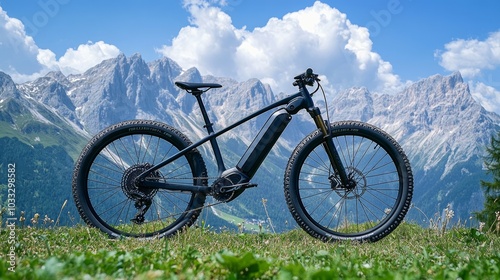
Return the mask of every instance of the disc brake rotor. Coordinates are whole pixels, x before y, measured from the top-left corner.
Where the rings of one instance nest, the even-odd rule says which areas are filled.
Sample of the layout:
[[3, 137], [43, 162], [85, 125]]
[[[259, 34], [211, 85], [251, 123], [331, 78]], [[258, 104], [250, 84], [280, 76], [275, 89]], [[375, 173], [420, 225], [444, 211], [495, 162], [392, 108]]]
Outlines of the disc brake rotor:
[[352, 167], [348, 167], [346, 171], [347, 171], [349, 180], [353, 180], [353, 187], [345, 187], [341, 186], [340, 180], [334, 178], [330, 178], [331, 183], [332, 185], [332, 189], [340, 196], [346, 199], [357, 199], [364, 195], [366, 191], [367, 187], [367, 181], [365, 176], [359, 169]]

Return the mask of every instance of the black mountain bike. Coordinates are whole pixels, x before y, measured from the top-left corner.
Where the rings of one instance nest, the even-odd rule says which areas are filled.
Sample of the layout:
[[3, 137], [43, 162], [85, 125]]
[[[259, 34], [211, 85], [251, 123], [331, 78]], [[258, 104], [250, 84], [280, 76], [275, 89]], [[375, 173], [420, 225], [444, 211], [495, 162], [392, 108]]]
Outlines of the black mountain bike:
[[[173, 235], [194, 223], [202, 210], [207, 196], [212, 196], [220, 203], [232, 201], [249, 187], [256, 187], [250, 181], [265, 158], [295, 114], [304, 109], [309, 113], [317, 128], [300, 142], [291, 155], [284, 173], [284, 195], [289, 209], [299, 226], [312, 236], [324, 241], [348, 240], [377, 241], [392, 232], [402, 221], [410, 206], [413, 188], [413, 179], [409, 161], [398, 143], [385, 132], [371, 125], [355, 121], [344, 121], [332, 123], [325, 121], [313, 101], [312, 96], [321, 87], [318, 77], [310, 68], [304, 73], [295, 77], [294, 86], [298, 86], [298, 92], [264, 108], [217, 132], [214, 131], [201, 98], [202, 94], [212, 88], [221, 88], [220, 84], [176, 82], [177, 86], [193, 95], [198, 102], [208, 135], [193, 144], [181, 131], [160, 122], [144, 120], [125, 121], [108, 127], [93, 137], [83, 150], [76, 164], [73, 176], [72, 189], [75, 202], [81, 216], [88, 225], [97, 227], [112, 237], [160, 238]], [[234, 168], [226, 169], [216, 138], [238, 126], [272, 109], [277, 109], [269, 118]], [[197, 148], [206, 142], [210, 142], [218, 169], [218, 176], [210, 185], [205, 163]], [[311, 94], [307, 87], [316, 84], [317, 88]]]

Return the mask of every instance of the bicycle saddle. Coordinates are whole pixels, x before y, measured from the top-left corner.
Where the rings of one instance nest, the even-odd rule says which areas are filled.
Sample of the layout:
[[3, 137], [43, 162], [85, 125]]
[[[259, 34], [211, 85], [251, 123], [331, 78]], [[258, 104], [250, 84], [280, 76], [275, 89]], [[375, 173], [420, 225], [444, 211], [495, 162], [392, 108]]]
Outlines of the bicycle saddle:
[[200, 83], [180, 82], [175, 82], [175, 85], [184, 90], [187, 90], [188, 92], [201, 91], [202, 91], [202, 89], [208, 90], [212, 88], [218, 88], [222, 87], [222, 85], [214, 83]]

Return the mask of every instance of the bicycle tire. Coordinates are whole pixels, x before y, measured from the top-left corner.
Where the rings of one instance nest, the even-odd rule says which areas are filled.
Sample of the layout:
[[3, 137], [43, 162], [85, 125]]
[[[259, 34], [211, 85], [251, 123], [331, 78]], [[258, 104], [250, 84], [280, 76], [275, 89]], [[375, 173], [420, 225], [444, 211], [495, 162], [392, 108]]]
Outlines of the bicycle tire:
[[388, 235], [402, 222], [410, 206], [413, 190], [413, 177], [409, 161], [399, 144], [389, 135], [380, 129], [369, 124], [355, 121], [344, 121], [331, 124], [331, 136], [348, 175], [356, 179], [356, 187], [351, 190], [340, 188], [335, 179], [334, 173], [323, 145], [325, 140], [322, 133], [317, 130], [308, 135], [298, 144], [288, 162], [284, 179], [284, 193], [289, 210], [300, 227], [312, 236], [326, 242], [331, 241], [350, 240], [374, 242]]
[[[173, 235], [184, 228], [193, 225], [200, 213], [206, 198], [205, 193], [177, 192], [161, 189], [142, 189], [133, 184], [133, 178], [149, 167], [160, 162], [192, 144], [188, 138], [176, 129], [160, 122], [140, 120], [132, 120], [119, 123], [106, 128], [90, 140], [83, 150], [75, 165], [72, 184], [73, 197], [80, 215], [87, 225], [98, 228], [112, 237], [160, 238]], [[195, 149], [186, 155], [163, 167], [153, 174], [153, 179], [207, 186], [207, 173], [205, 164], [199, 152]], [[140, 221], [136, 216], [139, 210], [136, 206], [139, 197], [149, 199], [151, 205]]]

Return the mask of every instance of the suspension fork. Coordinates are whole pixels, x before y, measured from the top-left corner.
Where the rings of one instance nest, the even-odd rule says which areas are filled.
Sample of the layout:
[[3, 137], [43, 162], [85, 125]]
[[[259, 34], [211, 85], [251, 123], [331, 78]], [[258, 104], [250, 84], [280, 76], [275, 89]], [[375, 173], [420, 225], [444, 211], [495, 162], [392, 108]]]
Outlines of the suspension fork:
[[322, 132], [324, 139], [323, 145], [329, 158], [331, 164], [342, 185], [347, 188], [351, 188], [353, 181], [349, 178], [343, 165], [337, 150], [333, 142], [333, 138], [331, 136], [330, 131], [326, 124], [321, 115], [318, 107], [314, 107], [312, 110], [308, 110], [316, 125], [318, 129]]

